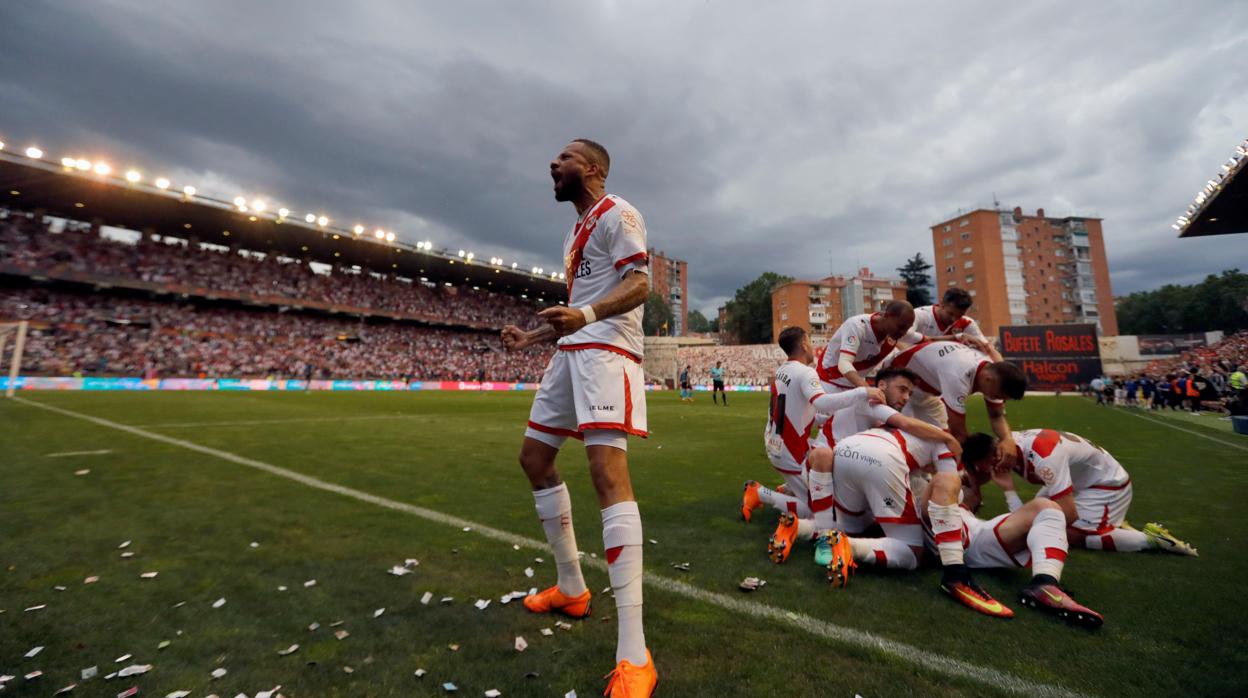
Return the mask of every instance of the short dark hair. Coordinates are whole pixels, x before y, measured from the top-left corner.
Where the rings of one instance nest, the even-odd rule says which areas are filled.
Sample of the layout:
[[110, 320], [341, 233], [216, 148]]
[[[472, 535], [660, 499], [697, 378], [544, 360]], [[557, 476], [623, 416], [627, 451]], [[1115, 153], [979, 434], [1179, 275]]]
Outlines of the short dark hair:
[[785, 352], [786, 356], [791, 356], [798, 351], [806, 335], [806, 331], [800, 327], [792, 326], [784, 329], [780, 334], [778, 338], [778, 343], [781, 349]]
[[886, 316], [895, 317], [903, 314], [908, 310], [912, 310], [913, 306], [908, 301], [895, 299], [887, 303], [883, 308], [883, 312]]
[[962, 462], [973, 467], [990, 456], [996, 444], [996, 438], [986, 433], [975, 433], [968, 436], [962, 443]]
[[1017, 365], [1003, 360], [992, 365], [998, 378], [1000, 387], [1008, 399], [1017, 400], [1023, 399], [1028, 386], [1026, 374]]
[[604, 179], [608, 176], [610, 165], [610, 157], [608, 151], [604, 146], [597, 142], [587, 138], [577, 138], [572, 141], [586, 146], [597, 161], [602, 171]]
[[886, 380], [896, 377], [902, 377], [917, 385], [919, 381], [919, 377], [912, 371], [907, 368], [901, 367], [892, 367], [890, 366], [879, 371], [876, 376], [876, 383], [879, 384]]
[[973, 304], [973, 298], [967, 290], [956, 287], [946, 289], [941, 302], [951, 304], [963, 311], [968, 310]]

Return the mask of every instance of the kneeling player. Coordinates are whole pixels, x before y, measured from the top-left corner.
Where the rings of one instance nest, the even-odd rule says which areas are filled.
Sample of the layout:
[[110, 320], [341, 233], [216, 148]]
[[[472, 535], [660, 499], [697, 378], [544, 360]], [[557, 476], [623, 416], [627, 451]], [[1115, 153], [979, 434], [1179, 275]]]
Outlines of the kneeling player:
[[1015, 490], [1011, 468], [1029, 482], [1041, 486], [1038, 494], [1056, 502], [1065, 514], [1070, 542], [1089, 549], [1128, 552], [1156, 549], [1195, 557], [1198, 550], [1176, 537], [1160, 524], [1149, 522], [1141, 532], [1125, 524], [1126, 513], [1132, 500], [1132, 487], [1129, 474], [1113, 456], [1089, 440], [1074, 434], [1047, 429], [1034, 429], [1013, 433], [1017, 450], [1015, 459], [1006, 458], [1001, 444], [989, 435], [980, 433], [971, 436], [965, 441], [964, 463], [976, 473], [977, 484], [990, 478], [1004, 489], [1008, 507], [1013, 511], [1023, 505]]
[[803, 518], [810, 518], [811, 513], [806, 474], [808, 459], [831, 459], [828, 449], [812, 449], [808, 436], [817, 411], [831, 414], [853, 403], [883, 400], [883, 392], [876, 388], [860, 388], [832, 395], [825, 393], [814, 369], [809, 365], [815, 355], [808, 336], [802, 328], [790, 327], [781, 332], [778, 343], [789, 359], [777, 369], [771, 388], [771, 401], [764, 443], [769, 462], [785, 479], [786, 492], [782, 493], [763, 487], [752, 481], [746, 484], [747, 502], [742, 508], [743, 517], [748, 521], [753, 510], [765, 503], [787, 513]]

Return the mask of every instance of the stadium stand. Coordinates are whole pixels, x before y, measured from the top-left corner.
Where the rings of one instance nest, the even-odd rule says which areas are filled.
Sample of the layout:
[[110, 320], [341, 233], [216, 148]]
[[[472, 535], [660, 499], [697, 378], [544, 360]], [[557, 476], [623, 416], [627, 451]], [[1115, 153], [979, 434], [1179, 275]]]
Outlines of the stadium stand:
[[768, 386], [774, 377], [776, 368], [785, 361], [785, 356], [778, 346], [771, 344], [764, 345], [704, 346], [681, 347], [677, 352], [677, 362], [680, 368], [690, 365], [693, 383], [709, 385], [711, 381], [709, 371], [717, 361], [722, 361], [726, 370], [725, 382], [729, 385], [746, 386]]

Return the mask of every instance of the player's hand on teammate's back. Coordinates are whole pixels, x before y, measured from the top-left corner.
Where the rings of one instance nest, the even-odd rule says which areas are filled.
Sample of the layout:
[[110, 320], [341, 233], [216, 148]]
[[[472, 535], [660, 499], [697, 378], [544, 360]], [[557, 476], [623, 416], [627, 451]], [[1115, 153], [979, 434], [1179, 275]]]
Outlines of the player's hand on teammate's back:
[[514, 351], [524, 348], [527, 344], [528, 334], [519, 328], [513, 325], [506, 325], [501, 332], [501, 338], [505, 349], [509, 351]]
[[561, 337], [572, 334], [586, 325], [585, 315], [578, 309], [561, 306], [555, 306], [543, 310], [538, 313]]

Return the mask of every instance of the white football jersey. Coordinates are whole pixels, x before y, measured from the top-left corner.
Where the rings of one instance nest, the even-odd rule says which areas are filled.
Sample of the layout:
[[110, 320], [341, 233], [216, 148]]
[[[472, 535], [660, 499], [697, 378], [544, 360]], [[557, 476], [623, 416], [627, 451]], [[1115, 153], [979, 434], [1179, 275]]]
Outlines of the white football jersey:
[[[588, 209], [568, 233], [564, 243], [565, 272], [569, 291], [569, 307], [578, 308], [599, 302], [608, 296], [631, 270], [646, 270], [648, 262], [645, 224], [639, 212], [622, 198], [609, 193]], [[557, 341], [561, 348], [567, 349], [605, 345], [623, 350], [640, 360], [644, 350], [642, 321], [643, 307], [639, 306], [628, 312], [599, 320]]]
[[956, 472], [958, 468], [956, 459], [945, 443], [925, 439], [890, 428], [873, 428], [850, 436], [839, 442], [833, 451], [839, 457], [852, 455], [859, 458], [865, 456], [885, 463], [889, 461], [905, 464], [909, 471], [941, 472]]
[[771, 399], [764, 441], [768, 456], [776, 467], [800, 470], [810, 446], [809, 433], [817, 412], [812, 402], [825, 393], [815, 369], [797, 361], [788, 360], [777, 369], [771, 387]]
[[1029, 482], [1043, 486], [1036, 495], [1056, 499], [1072, 492], [1078, 493], [1090, 489], [1119, 490], [1131, 482], [1128, 473], [1108, 452], [1086, 439], [1074, 434], [1047, 429], [1033, 429], [1012, 433], [1020, 453], [1014, 469]]
[[826, 440], [830, 432], [831, 436], [827, 445], [832, 446], [850, 436], [875, 428], [881, 427], [893, 416], [900, 413], [884, 403], [875, 401], [856, 403], [852, 406], [837, 411], [830, 420], [826, 422], [822, 430], [822, 435]]
[[[950, 341], [925, 342], [896, 355], [889, 362], [889, 366], [909, 369], [919, 377], [918, 388], [931, 395], [939, 396], [948, 410], [964, 415], [966, 411], [965, 401], [973, 391], [975, 378], [979, 371], [992, 363], [990, 358], [977, 350], [960, 343]], [[1002, 404], [1000, 400], [987, 400], [995, 404]]]
[[854, 370], [864, 374], [882, 362], [894, 350], [895, 341], [882, 334], [877, 334], [871, 324], [871, 319], [880, 313], [854, 315], [844, 321], [820, 353], [817, 365], [818, 376], [823, 382], [841, 389], [851, 389], [856, 387], [844, 378], [838, 366], [841, 354], [852, 356]]
[[941, 326], [935, 312], [937, 306], [932, 305], [914, 308], [915, 320], [909, 334], [901, 340], [909, 344], [916, 344], [928, 338], [952, 335], [962, 333], [982, 340], [986, 340], [985, 336], [976, 321], [965, 315], [947, 326]]

